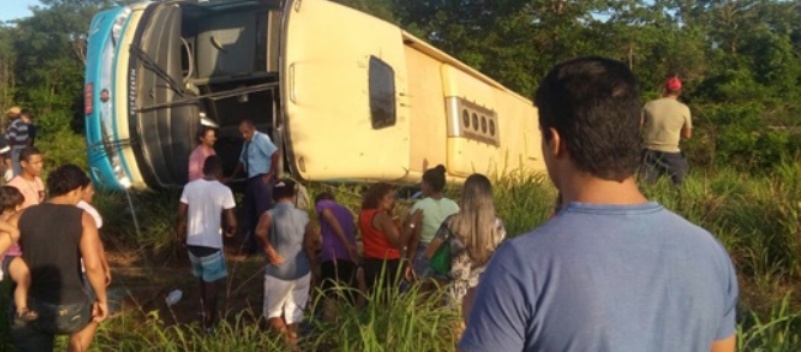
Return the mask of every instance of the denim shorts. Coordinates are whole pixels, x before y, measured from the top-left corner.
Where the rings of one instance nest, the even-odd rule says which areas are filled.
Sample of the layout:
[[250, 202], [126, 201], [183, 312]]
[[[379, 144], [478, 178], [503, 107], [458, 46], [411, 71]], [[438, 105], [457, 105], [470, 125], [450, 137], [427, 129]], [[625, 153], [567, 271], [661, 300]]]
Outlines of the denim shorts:
[[434, 274], [433, 269], [430, 268], [429, 260], [426, 258], [425, 253], [429, 244], [428, 243], [420, 242], [418, 246], [417, 252], [413, 263], [414, 271], [418, 279], [424, 279], [429, 277]]
[[53, 351], [55, 335], [66, 335], [78, 332], [85, 328], [90, 322], [92, 318], [92, 302], [88, 299], [82, 303], [57, 305], [39, 301], [29, 296], [28, 302], [31, 309], [37, 312], [39, 316], [35, 321], [27, 322], [16, 318], [16, 307], [12, 304], [10, 305], [11, 325], [11, 333], [16, 349], [21, 352], [34, 351]]
[[227, 275], [225, 260], [221, 250], [207, 256], [197, 257], [190, 252], [188, 253], [192, 269], [192, 274], [197, 278], [209, 283], [217, 281], [226, 277]]

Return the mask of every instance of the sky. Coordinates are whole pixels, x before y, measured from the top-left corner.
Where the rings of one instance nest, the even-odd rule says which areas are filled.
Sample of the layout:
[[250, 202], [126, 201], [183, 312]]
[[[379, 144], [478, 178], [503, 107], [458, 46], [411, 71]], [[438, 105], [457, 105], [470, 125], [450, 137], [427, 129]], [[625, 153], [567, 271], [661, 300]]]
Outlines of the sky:
[[28, 7], [35, 5], [39, 5], [39, 0], [0, 0], [0, 22], [6, 21], [29, 16], [32, 14]]

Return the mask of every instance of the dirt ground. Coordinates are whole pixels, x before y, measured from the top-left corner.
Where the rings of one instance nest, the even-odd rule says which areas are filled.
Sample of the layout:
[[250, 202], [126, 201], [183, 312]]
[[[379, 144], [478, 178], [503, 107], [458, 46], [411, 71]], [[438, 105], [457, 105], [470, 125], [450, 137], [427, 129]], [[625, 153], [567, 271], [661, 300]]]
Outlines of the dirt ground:
[[[146, 313], [157, 309], [166, 324], [176, 324], [191, 323], [197, 321], [200, 309], [197, 282], [191, 273], [188, 258], [185, 252], [179, 250], [168, 258], [153, 259], [147, 257], [140, 251], [121, 249], [109, 249], [107, 255], [112, 273], [112, 282], [108, 289], [109, 302], [112, 316], [128, 312]], [[263, 293], [263, 256], [258, 255], [248, 256], [239, 253], [238, 246], [232, 244], [226, 247], [226, 257], [228, 276], [219, 304], [220, 313], [229, 318], [243, 312], [250, 312], [255, 321], [261, 312]], [[166, 296], [174, 290], [181, 290], [182, 298], [172, 306], [167, 305]]]

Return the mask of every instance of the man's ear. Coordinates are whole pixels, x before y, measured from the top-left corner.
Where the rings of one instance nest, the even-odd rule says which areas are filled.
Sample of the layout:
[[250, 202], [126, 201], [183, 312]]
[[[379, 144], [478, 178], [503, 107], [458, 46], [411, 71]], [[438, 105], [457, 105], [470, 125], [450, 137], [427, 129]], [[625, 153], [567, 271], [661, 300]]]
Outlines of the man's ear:
[[559, 133], [555, 128], [549, 128], [550, 137], [551, 135], [550, 141], [547, 142], [547, 146], [552, 155], [556, 158], [560, 158], [564, 156], [565, 152], [563, 142]]

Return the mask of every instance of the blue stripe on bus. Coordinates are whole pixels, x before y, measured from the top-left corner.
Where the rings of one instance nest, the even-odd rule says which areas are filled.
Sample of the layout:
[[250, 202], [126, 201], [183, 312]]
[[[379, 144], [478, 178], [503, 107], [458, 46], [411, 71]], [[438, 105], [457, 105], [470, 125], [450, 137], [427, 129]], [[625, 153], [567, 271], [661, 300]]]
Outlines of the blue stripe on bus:
[[119, 7], [100, 12], [95, 17], [90, 27], [89, 40], [89, 46], [87, 52], [87, 60], [85, 84], [92, 83], [92, 102], [93, 110], [86, 118], [87, 155], [92, 177], [102, 188], [119, 189], [123, 188], [114, 175], [113, 167], [104, 147], [100, 112], [101, 108], [100, 93], [103, 88], [100, 80], [102, 75], [101, 71], [103, 67], [103, 53], [109, 39], [115, 18], [121, 13], [123, 8]]

